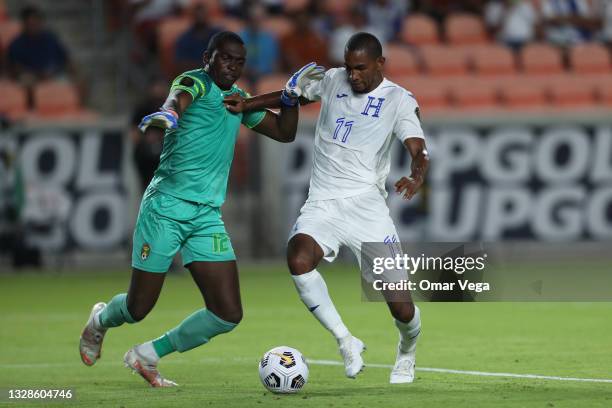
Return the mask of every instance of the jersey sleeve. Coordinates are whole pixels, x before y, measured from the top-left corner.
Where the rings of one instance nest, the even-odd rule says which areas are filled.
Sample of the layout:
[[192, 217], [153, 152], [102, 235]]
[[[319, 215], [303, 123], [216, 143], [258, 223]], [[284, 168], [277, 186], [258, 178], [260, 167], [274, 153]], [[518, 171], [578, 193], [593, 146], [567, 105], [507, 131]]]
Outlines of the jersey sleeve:
[[319, 101], [325, 91], [329, 86], [334, 77], [343, 69], [333, 68], [326, 71], [324, 77], [320, 80], [312, 80], [303, 87], [302, 92], [302, 96], [307, 99], [311, 101]]
[[[265, 110], [256, 110], [244, 112], [241, 121], [242, 124], [251, 129], [256, 126], [262, 121], [265, 116], [266, 112]], [[245, 98], [252, 97], [249, 93], [243, 90], [240, 90], [240, 94]]]
[[419, 105], [413, 95], [406, 90], [398, 108], [397, 118], [394, 126], [393, 133], [402, 143], [408, 138], [415, 137], [424, 139], [424, 133], [421, 126]]
[[[199, 98], [204, 96], [209, 92], [209, 87], [202, 79], [195, 75], [189, 72], [185, 72], [174, 79], [171, 86], [170, 91], [174, 91], [178, 90], [188, 92], [192, 97], [194, 101]], [[191, 85], [186, 85], [181, 83], [186, 77], [192, 80]]]

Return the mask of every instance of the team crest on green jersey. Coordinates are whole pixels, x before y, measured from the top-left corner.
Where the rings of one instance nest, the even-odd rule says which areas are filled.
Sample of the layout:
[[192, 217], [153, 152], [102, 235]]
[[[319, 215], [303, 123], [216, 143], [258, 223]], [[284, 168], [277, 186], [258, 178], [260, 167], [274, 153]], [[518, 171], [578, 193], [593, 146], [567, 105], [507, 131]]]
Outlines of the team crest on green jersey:
[[150, 252], [151, 249], [149, 245], [150, 244], [144, 243], [141, 250], [141, 258], [144, 262], [149, 256]]

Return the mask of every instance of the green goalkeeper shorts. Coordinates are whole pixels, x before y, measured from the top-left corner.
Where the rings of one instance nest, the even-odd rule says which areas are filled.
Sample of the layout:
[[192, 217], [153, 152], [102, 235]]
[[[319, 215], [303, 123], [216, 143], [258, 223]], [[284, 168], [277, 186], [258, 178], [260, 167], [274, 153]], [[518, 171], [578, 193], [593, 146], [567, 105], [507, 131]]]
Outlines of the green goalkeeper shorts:
[[167, 271], [176, 253], [180, 250], [184, 265], [197, 261], [231, 261], [236, 259], [230, 240], [221, 217], [221, 213], [219, 208], [184, 200], [156, 190], [147, 190], [142, 200], [133, 237], [132, 266], [143, 271], [163, 273]]

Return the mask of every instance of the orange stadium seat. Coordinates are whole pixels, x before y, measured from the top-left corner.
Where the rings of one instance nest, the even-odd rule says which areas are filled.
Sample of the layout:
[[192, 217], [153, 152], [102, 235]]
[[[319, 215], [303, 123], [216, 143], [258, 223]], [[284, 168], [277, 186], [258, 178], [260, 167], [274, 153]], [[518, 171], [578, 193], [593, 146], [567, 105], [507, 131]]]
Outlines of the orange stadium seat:
[[309, 4], [309, 0], [284, 0], [284, 10], [287, 12], [292, 12], [305, 9], [308, 5]]
[[174, 61], [175, 44], [179, 36], [185, 32], [189, 27], [191, 23], [189, 18], [183, 17], [174, 17], [164, 20], [158, 27], [158, 38], [160, 62], [164, 72], [167, 76], [171, 76], [175, 74]]
[[500, 45], [482, 45], [474, 48], [470, 53], [473, 66], [477, 74], [482, 75], [510, 75], [515, 73], [516, 69], [514, 55], [508, 48]]
[[3, 95], [0, 99], [0, 114], [5, 115], [12, 120], [21, 119], [27, 112], [27, 96], [26, 92], [19, 84], [3, 80], [0, 83], [0, 95]]
[[545, 84], [541, 80], [533, 81], [527, 80], [528, 77], [520, 76], [509, 77], [499, 81], [500, 94], [502, 103], [509, 108], [515, 109], [539, 107], [543, 107], [548, 104]]
[[467, 57], [463, 49], [459, 48], [444, 46], [427, 46], [420, 49], [420, 50], [426, 72], [431, 75], [436, 76], [465, 75], [467, 72]]
[[74, 85], [63, 81], [46, 81], [37, 85], [34, 91], [34, 107], [37, 115], [48, 117], [77, 114], [82, 113], [78, 92]]
[[547, 81], [552, 104], [559, 107], [589, 107], [594, 106], [597, 102], [596, 98], [595, 85], [586, 78], [579, 75], [566, 74], [564, 75], [550, 77]]
[[419, 104], [421, 111], [426, 113], [429, 112], [444, 109], [449, 107], [448, 87], [445, 82], [440, 80], [420, 77], [408, 76], [394, 78], [394, 82], [413, 93]]
[[400, 35], [403, 42], [408, 44], [420, 46], [423, 45], [430, 45], [439, 43], [439, 37], [437, 24], [433, 19], [426, 15], [422, 14], [412, 14], [404, 19], [402, 30]]
[[495, 107], [498, 103], [497, 89], [494, 83], [482, 79], [477, 77], [467, 77], [465, 78], [458, 78], [449, 85], [451, 99], [456, 107], [460, 109], [489, 108]]
[[591, 74], [595, 73], [608, 74], [612, 73], [612, 69], [610, 61], [610, 53], [604, 46], [596, 43], [587, 43], [574, 46], [570, 51], [570, 64], [574, 72], [581, 74]]
[[288, 76], [284, 74], [273, 74], [265, 76], [259, 79], [256, 86], [256, 94], [262, 94], [277, 91], [283, 89], [288, 79]]
[[389, 44], [385, 46], [384, 53], [387, 60], [385, 64], [385, 75], [392, 77], [394, 76], [409, 75], [416, 74], [418, 71], [417, 63], [413, 54], [406, 46]]
[[266, 18], [262, 25], [262, 28], [272, 33], [278, 39], [282, 38], [286, 34], [287, 34], [292, 30], [292, 26], [291, 22], [288, 18], [284, 17], [270, 17]]
[[599, 88], [598, 88], [597, 92], [599, 97], [599, 101], [600, 103], [609, 107], [612, 107], [612, 83], [607, 83], [603, 86]]
[[21, 23], [17, 21], [11, 20], [0, 22], [0, 50], [7, 49], [10, 44], [15, 37], [21, 32]]
[[553, 46], [541, 43], [536, 43], [525, 46], [521, 51], [520, 58], [523, 71], [528, 74], [557, 74], [563, 71], [562, 59], [560, 51]]
[[476, 16], [469, 14], [457, 13], [448, 16], [445, 21], [445, 31], [446, 37], [449, 43], [457, 45], [476, 44], [480, 44], [488, 42], [488, 40], [482, 20]]

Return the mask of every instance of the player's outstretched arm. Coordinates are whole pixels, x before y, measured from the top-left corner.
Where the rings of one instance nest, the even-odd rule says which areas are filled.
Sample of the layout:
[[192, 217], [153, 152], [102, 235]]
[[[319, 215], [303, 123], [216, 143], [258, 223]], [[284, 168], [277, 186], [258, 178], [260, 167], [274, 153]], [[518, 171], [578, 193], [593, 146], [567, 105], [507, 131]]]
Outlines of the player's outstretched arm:
[[[192, 102], [193, 98], [191, 94], [181, 89], [172, 89], [163, 105], [159, 111], [148, 115], [144, 117], [138, 127], [144, 133], [149, 126], [152, 126], [164, 129], [176, 129], [178, 126], [178, 120], [182, 114]], [[186, 77], [181, 80], [180, 85], [185, 87], [189, 87], [193, 86], [193, 79]]]
[[235, 113], [257, 110], [270, 109], [276, 109], [280, 108], [283, 95], [287, 98], [298, 98], [300, 105], [304, 105], [313, 102], [302, 96], [304, 87], [313, 81], [319, 81], [325, 76], [325, 69], [314, 62], [311, 62], [300, 69], [289, 78], [284, 89], [248, 98], [242, 98], [235, 94], [229, 96], [224, 99], [227, 109]]
[[429, 156], [426, 149], [425, 140], [421, 138], [413, 137], [405, 140], [404, 143], [412, 158], [411, 171], [411, 175], [408, 177], [403, 177], [395, 183], [395, 189], [398, 194], [403, 193], [403, 199], [411, 199], [416, 193], [423, 183], [429, 164]]

